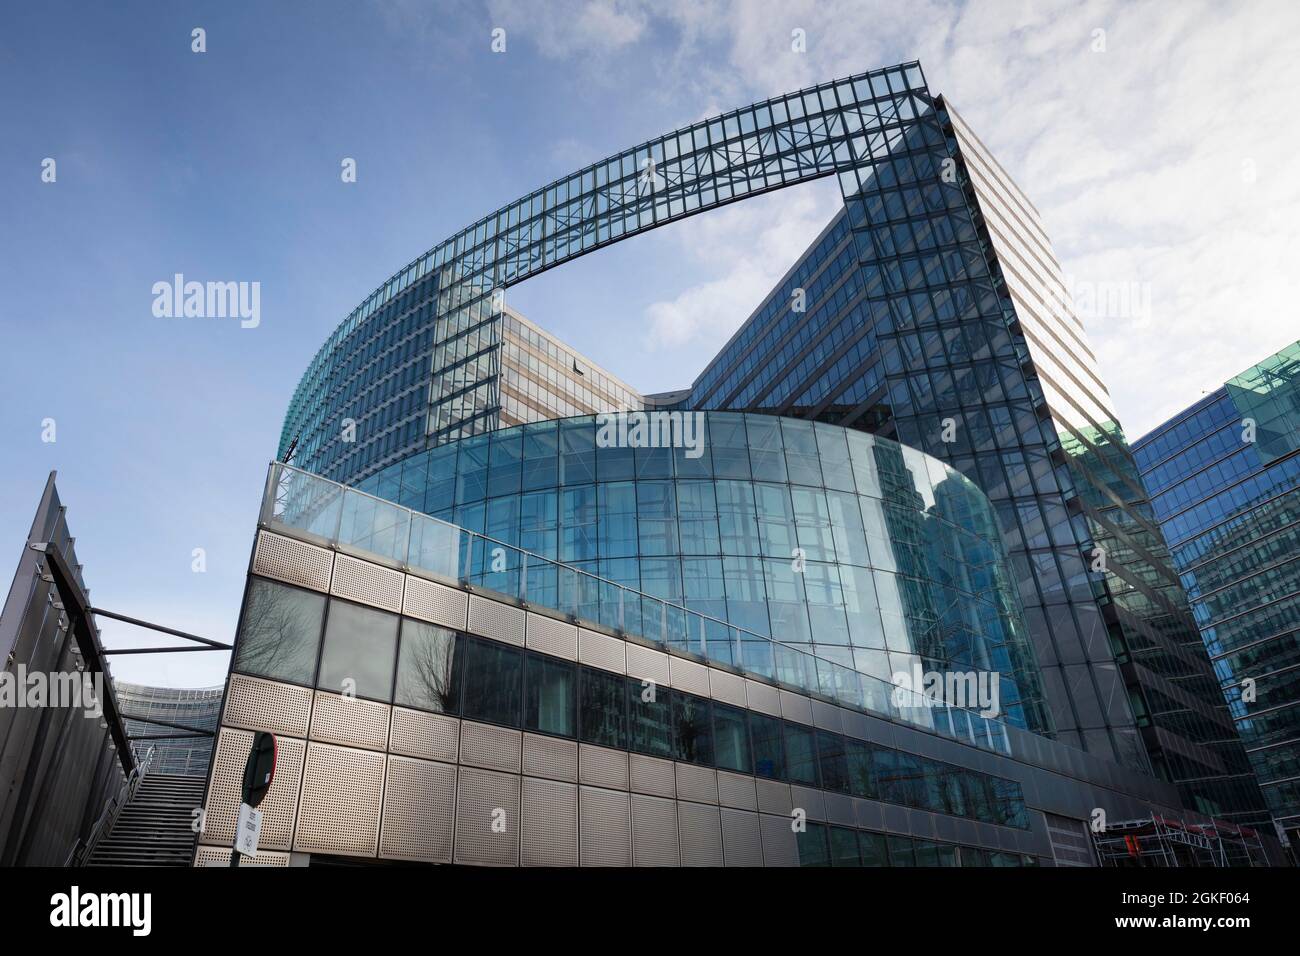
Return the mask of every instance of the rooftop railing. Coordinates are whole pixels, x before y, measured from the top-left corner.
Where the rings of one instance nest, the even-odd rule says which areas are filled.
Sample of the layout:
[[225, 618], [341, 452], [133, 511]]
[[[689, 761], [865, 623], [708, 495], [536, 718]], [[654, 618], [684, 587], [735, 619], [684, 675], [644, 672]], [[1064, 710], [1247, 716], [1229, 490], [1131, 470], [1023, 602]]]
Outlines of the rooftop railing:
[[594, 625], [739, 671], [745, 675], [821, 697], [891, 721], [912, 725], [986, 750], [1012, 755], [1012, 741], [1030, 732], [967, 708], [958, 707], [821, 657], [805, 648], [786, 643], [416, 511], [276, 461], [270, 467], [260, 518], [262, 528], [282, 530], [326, 546], [369, 556], [412, 573], [493, 592], [528, 606], [547, 608], [570, 617], [576, 623]]

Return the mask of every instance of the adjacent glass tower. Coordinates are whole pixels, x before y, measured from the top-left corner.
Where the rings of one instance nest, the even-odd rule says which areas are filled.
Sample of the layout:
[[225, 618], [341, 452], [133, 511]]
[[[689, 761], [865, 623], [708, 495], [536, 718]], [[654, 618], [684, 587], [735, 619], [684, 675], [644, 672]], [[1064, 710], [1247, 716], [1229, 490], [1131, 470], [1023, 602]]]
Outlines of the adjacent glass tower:
[[1136, 442], [1133, 450], [1226, 700], [1270, 810], [1295, 844], [1300, 832], [1300, 345], [1298, 341], [1257, 364]]

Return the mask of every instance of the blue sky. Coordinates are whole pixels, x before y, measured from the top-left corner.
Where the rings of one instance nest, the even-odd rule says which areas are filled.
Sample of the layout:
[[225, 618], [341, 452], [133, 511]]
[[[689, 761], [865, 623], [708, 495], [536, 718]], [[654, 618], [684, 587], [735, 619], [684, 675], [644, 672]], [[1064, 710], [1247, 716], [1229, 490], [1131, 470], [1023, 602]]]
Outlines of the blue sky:
[[[308, 361], [336, 323], [395, 269], [492, 208], [617, 149], [716, 112], [835, 76], [919, 57], [934, 91], [946, 93], [1039, 206], [1067, 274], [1096, 282], [1143, 283], [1153, 304], [1148, 314], [1098, 317], [1088, 325], [1123, 421], [1134, 437], [1296, 335], [1300, 136], [1279, 109], [1300, 78], [1295, 4], [938, 3], [784, 2], [486, 2], [145, 3], [8, 5], [0, 29], [0, 435], [0, 575], [9, 575], [48, 470], [57, 471], [94, 600], [106, 607], [217, 638], [231, 638], [262, 484], [288, 398]], [[511, 305], [647, 392], [684, 386], [832, 215], [839, 198], [828, 181], [757, 199], [596, 254], [512, 290]], [[261, 324], [242, 330], [236, 320], [155, 318], [151, 287], [180, 271], [189, 279], [260, 282]], [[192, 654], [120, 660], [120, 677], [174, 684], [217, 683], [225, 673], [224, 655]], [[105, 624], [109, 644], [150, 642], [144, 634]], [[357, 183], [340, 182], [342, 158], [357, 160]], [[790, 51], [791, 29], [806, 30], [807, 52]], [[207, 53], [191, 52], [193, 28], [206, 30]], [[491, 52], [493, 28], [506, 29], [506, 53]], [[44, 158], [57, 161], [57, 182], [40, 181]], [[206, 550], [206, 573], [192, 571], [192, 549]], [[56, 441], [42, 442], [43, 420], [55, 420]]]

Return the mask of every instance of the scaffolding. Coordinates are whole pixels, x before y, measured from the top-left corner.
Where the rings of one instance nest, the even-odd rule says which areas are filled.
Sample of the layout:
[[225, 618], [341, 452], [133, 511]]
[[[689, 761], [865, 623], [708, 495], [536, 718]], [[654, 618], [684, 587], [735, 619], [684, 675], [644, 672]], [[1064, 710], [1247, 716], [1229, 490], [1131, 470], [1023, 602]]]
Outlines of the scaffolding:
[[1194, 824], [1153, 813], [1152, 817], [1107, 824], [1102, 832], [1093, 832], [1094, 845], [1100, 865], [1118, 867], [1205, 867], [1268, 866], [1267, 856], [1262, 839], [1256, 830], [1217, 820]]

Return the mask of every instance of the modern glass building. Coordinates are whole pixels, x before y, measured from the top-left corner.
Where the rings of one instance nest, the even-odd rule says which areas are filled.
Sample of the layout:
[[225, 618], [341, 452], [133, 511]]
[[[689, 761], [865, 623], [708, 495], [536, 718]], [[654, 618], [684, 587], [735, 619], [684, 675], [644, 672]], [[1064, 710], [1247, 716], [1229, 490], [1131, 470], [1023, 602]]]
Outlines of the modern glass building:
[[[1064, 861], [1047, 832], [1077, 843], [1094, 784], [1150, 793], [1152, 768], [1184, 789], [1161, 804], [1221, 815], [1259, 812], [1229, 719], [1194, 693], [1213, 678], [1037, 212], [949, 106], [928, 91], [919, 64], [907, 63], [784, 95], [680, 129], [584, 168], [486, 216], [392, 276], [337, 328], [311, 363], [289, 404], [278, 454], [310, 473], [271, 490], [258, 551], [287, 546], [269, 533], [323, 549], [337, 574], [348, 547], [406, 577], [434, 574], [443, 587], [481, 589], [523, 604], [526, 622], [556, 612], [580, 633], [651, 644], [669, 675], [677, 656], [740, 673], [745, 681], [914, 725], [956, 744], [946, 755], [975, 761], [984, 734], [890, 711], [890, 676], [909, 669], [995, 673], [1003, 708], [989, 737], [1026, 735], [998, 751], [1043, 767], [1069, 767], [1086, 785], [1038, 799], [1036, 859]], [[688, 389], [643, 396], [506, 307], [509, 286], [636, 233], [757, 194], [829, 175], [838, 179], [845, 206]], [[351, 650], [334, 666], [327, 617], [323, 636], [294, 638], [294, 668], [278, 671], [240, 652], [226, 706], [267, 679], [306, 688], [307, 726], [291, 720], [310, 757], [315, 710], [363, 660]], [[699, 422], [702, 452], [601, 443], [603, 414], [640, 409]], [[396, 728], [406, 599], [386, 599], [395, 641], [374, 658], [373, 702]], [[461, 747], [471, 721], [523, 733], [522, 756], [502, 773], [529, 766], [527, 715], [485, 720], [467, 704], [468, 677], [437, 679], [442, 713], [458, 707]], [[290, 595], [263, 606], [310, 604], [304, 635], [338, 598], [360, 600], [326, 582], [329, 600]], [[689, 765], [677, 749], [645, 751], [631, 730], [611, 750]], [[468, 675], [487, 623], [475, 630], [473, 596], [463, 626]], [[659, 748], [685, 730], [666, 709]], [[336, 638], [340, 648], [369, 630], [357, 622]], [[244, 615], [257, 608], [269, 585], [253, 584]], [[580, 761], [565, 783], [585, 787]], [[611, 702], [610, 721], [634, 720]], [[624, 677], [636, 650], [620, 649]], [[712, 767], [717, 800], [725, 765]]]
[[[192, 728], [196, 731], [215, 731], [224, 691], [224, 686], [201, 688], [178, 688], [141, 685], [115, 679], [114, 686], [123, 710], [129, 716], [124, 720], [128, 734], [134, 737], [157, 738], [144, 740], [134, 745], [140, 754], [151, 748], [155, 751], [149, 768], [156, 773], [195, 776], [206, 775], [213, 743], [210, 737], [168, 737], [169, 729]], [[166, 722], [160, 725], [131, 717], [150, 718]]]
[[1293, 846], [1300, 830], [1300, 590], [1300, 345], [1298, 341], [1252, 367], [1137, 441], [1133, 452], [1169, 545], [1221, 688], [1273, 817], [1290, 832]]

